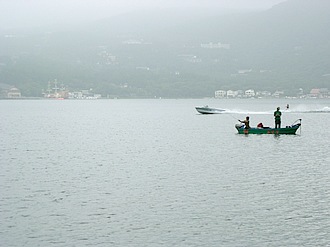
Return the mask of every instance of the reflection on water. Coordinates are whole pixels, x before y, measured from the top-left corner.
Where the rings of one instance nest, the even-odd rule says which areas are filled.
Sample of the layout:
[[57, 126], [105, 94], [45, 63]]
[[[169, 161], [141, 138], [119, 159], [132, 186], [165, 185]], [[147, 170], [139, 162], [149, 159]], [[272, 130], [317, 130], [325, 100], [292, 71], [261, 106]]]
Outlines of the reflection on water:
[[[257, 112], [270, 112], [279, 105], [287, 105], [284, 101], [235, 100], [203, 102], [205, 100], [100, 100], [96, 101], [0, 101], [0, 124], [2, 140], [0, 144], [0, 188], [1, 192], [0, 211], [0, 246], [7, 246], [220, 246], [326, 246], [330, 241], [330, 219], [328, 211], [330, 185], [329, 152], [330, 132], [326, 131], [329, 119], [328, 114], [304, 112], [283, 112], [282, 123], [286, 126], [299, 118], [303, 118], [301, 135], [237, 135], [234, 126], [239, 118], [243, 118], [249, 112], [252, 126], [259, 122], [273, 126], [273, 117], [268, 114], [253, 114]], [[196, 113], [194, 106], [206, 104], [228, 109], [240, 109], [242, 113], [221, 114], [202, 116]], [[330, 105], [328, 101], [302, 103], [313, 109], [317, 106], [325, 107]], [[290, 109], [294, 109], [295, 103], [290, 101]]]

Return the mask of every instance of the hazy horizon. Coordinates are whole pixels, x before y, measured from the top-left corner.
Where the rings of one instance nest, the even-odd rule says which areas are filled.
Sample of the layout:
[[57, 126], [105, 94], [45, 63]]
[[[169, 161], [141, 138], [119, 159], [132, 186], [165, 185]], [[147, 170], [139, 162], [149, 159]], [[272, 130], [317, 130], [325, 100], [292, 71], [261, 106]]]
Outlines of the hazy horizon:
[[84, 0], [52, 0], [48, 1], [42, 0], [0, 0], [0, 28], [30, 27], [57, 24], [76, 23], [96, 20], [134, 11], [173, 8], [211, 8], [214, 10], [218, 10], [223, 12], [227, 10], [243, 10], [266, 9], [286, 0], [209, 0], [205, 1], [197, 0], [185, 0], [181, 1], [169, 0]]

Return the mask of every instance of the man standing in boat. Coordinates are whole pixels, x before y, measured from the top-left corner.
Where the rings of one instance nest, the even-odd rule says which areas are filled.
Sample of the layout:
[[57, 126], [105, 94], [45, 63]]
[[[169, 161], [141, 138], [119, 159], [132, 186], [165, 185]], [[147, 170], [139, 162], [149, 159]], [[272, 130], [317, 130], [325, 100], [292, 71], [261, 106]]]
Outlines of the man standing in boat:
[[239, 120], [240, 122], [245, 124], [245, 129], [250, 129], [249, 118], [249, 116], [247, 116], [245, 120]]
[[275, 121], [275, 128], [281, 128], [281, 114], [280, 107], [277, 107], [277, 109], [274, 113]]

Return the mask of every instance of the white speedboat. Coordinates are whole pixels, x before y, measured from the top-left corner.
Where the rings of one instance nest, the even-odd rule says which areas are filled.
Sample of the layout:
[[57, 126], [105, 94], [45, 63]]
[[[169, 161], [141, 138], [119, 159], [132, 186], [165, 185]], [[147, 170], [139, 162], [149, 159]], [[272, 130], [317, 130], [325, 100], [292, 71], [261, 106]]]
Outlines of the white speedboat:
[[207, 105], [205, 106], [199, 107], [195, 107], [198, 112], [202, 114], [216, 114], [223, 113], [225, 110], [224, 109], [212, 108]]

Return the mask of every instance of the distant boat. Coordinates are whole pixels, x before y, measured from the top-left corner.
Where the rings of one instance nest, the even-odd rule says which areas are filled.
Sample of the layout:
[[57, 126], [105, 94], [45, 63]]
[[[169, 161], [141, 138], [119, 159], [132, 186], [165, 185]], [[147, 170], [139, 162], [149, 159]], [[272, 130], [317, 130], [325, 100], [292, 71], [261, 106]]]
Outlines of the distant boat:
[[195, 107], [195, 108], [199, 113], [204, 114], [217, 114], [222, 113], [226, 110], [222, 109], [214, 108], [210, 108], [207, 104], [206, 106], [200, 107]]
[[236, 130], [237, 128], [238, 134], [276, 134], [274, 135], [281, 134], [292, 134], [294, 135], [301, 125], [301, 119], [299, 119], [300, 122], [296, 124], [291, 125], [284, 128], [279, 128], [261, 127], [263, 128], [254, 127], [247, 129], [245, 129], [244, 125], [240, 124], [236, 124], [235, 126]]

